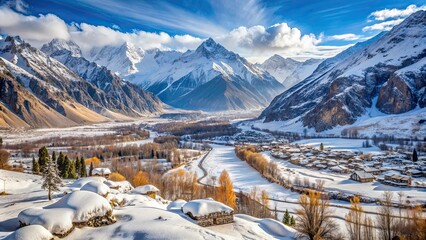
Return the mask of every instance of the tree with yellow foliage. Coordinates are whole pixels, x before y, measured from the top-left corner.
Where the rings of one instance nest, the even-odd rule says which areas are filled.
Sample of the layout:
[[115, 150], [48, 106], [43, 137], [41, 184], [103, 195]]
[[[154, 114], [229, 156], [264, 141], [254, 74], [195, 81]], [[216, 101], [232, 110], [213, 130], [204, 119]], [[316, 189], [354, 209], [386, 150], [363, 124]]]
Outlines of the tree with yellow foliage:
[[112, 172], [114, 173], [111, 173], [108, 179], [112, 181], [124, 181], [127, 179], [124, 176], [117, 172]]
[[133, 178], [133, 186], [135, 187], [145, 185], [149, 183], [149, 179], [148, 174], [142, 171], [139, 171]]
[[352, 240], [360, 240], [364, 239], [363, 228], [363, 222], [365, 219], [363, 208], [361, 206], [359, 197], [355, 196], [350, 200], [351, 206], [350, 205], [350, 210], [346, 216], [346, 225], [349, 235], [349, 239]]
[[297, 210], [298, 219], [297, 220], [296, 228], [299, 232], [301, 236], [298, 237], [306, 237], [311, 240], [326, 239], [339, 239], [339, 233], [337, 224], [332, 220], [331, 212], [328, 201], [321, 199], [321, 193], [310, 190], [308, 194], [301, 194], [299, 200], [299, 204], [302, 208]]
[[226, 170], [223, 170], [218, 180], [219, 184], [218, 192], [217, 196], [217, 200], [233, 208], [237, 207], [236, 206], [236, 197], [235, 193], [233, 189], [233, 184], [231, 180], [229, 175]]
[[100, 167], [101, 163], [101, 160], [95, 156], [94, 157], [85, 159], [85, 165], [90, 165], [92, 163], [94, 167], [95, 168]]

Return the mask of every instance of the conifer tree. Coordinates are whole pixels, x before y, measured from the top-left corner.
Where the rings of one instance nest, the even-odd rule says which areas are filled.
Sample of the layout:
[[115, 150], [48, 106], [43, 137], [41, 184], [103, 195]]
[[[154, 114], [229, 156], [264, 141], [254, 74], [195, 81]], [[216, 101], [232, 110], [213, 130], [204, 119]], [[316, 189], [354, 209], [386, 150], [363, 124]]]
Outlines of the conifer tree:
[[74, 161], [70, 161], [70, 165], [68, 174], [68, 178], [71, 179], [75, 179], [77, 178], [76, 169], [76, 165]]
[[71, 162], [68, 157], [69, 156], [65, 156], [63, 167], [63, 173], [62, 178], [66, 179], [70, 177], [69, 176], [71, 166]]
[[414, 149], [413, 152], [412, 156], [412, 160], [413, 162], [417, 162], [418, 161], [418, 157], [416, 149]]
[[296, 225], [296, 221], [294, 217], [295, 216], [291, 216], [290, 221], [290, 226], [295, 226]]
[[52, 159], [51, 159], [54, 164], [56, 164], [57, 158], [56, 157], [56, 153], [54, 150], [52, 153]]
[[89, 172], [89, 176], [92, 176], [93, 166], [93, 162], [91, 162], [90, 165]]
[[75, 167], [76, 177], [78, 178], [80, 176], [81, 168], [81, 163], [79, 158], [77, 156], [75, 163]]
[[43, 169], [46, 164], [46, 163], [49, 159], [49, 154], [47, 149], [44, 145], [43, 147], [39, 149], [39, 153], [38, 157], [39, 155], [38, 163], [40, 167], [43, 173]]
[[286, 210], [283, 217], [283, 224], [288, 225], [290, 225], [291, 221], [291, 219], [288, 209], [286, 209]]
[[324, 144], [322, 143], [320, 143], [320, 150], [323, 151], [324, 149]]
[[32, 162], [32, 173], [35, 174], [39, 174], [40, 170], [40, 168], [38, 162], [36, 161], [34, 156], [33, 155]]
[[59, 174], [62, 178], [64, 176], [65, 172], [65, 167], [66, 169], [65, 162], [65, 157], [63, 153], [61, 152], [60, 151], [59, 156], [57, 160], [57, 166], [59, 170]]
[[87, 171], [85, 161], [83, 157], [81, 157], [80, 160], [80, 168], [81, 166], [80, 172], [80, 176], [83, 177], [87, 177]]
[[43, 169], [43, 175], [42, 177], [43, 181], [42, 185], [42, 189], [48, 190], [48, 199], [51, 200], [51, 198], [52, 192], [59, 191], [59, 186], [61, 185], [62, 181], [60, 177], [58, 175], [58, 170], [56, 164], [48, 158]]

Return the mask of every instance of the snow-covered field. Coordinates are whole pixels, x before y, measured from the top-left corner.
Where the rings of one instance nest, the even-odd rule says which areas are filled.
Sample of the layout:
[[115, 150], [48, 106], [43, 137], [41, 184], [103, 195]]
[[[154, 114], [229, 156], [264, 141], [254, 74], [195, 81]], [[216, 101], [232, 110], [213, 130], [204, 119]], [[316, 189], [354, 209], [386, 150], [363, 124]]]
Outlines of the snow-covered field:
[[[167, 210], [168, 202], [160, 198], [155, 199], [142, 195], [137, 192], [118, 193], [111, 190], [108, 199], [115, 198], [125, 199], [125, 204], [121, 207], [115, 207], [112, 212], [118, 222], [102, 227], [88, 227], [76, 228], [67, 236], [63, 239], [182, 239], [293, 239], [295, 231], [271, 219], [259, 219], [244, 215], [235, 215], [233, 223], [218, 226], [206, 227], [201, 227], [178, 209]], [[89, 200], [75, 201], [78, 196], [85, 197], [96, 193], [78, 189], [91, 181], [105, 181], [100, 178], [90, 178], [74, 182], [68, 180], [62, 190], [67, 192], [76, 191], [63, 196], [62, 192], [55, 194], [52, 201], [48, 201], [46, 192], [40, 189], [41, 176], [0, 170], [0, 178], [6, 180], [6, 191], [12, 195], [0, 196], [0, 238], [13, 239], [17, 236], [44, 236], [49, 235], [41, 228], [33, 227], [29, 228], [25, 227], [17, 232], [13, 233], [19, 227], [18, 214], [22, 211], [30, 208], [34, 208], [41, 213], [40, 218], [33, 219], [33, 211], [26, 211], [20, 218], [38, 222], [47, 226], [54, 224], [64, 223], [68, 215], [80, 218], [88, 215], [91, 206], [96, 207], [98, 203], [93, 203]], [[50, 215], [57, 211], [65, 212], [54, 217]], [[97, 210], [109, 207], [103, 205]], [[97, 194], [96, 197], [91, 199], [103, 198]], [[87, 213], [81, 212], [87, 210]]]

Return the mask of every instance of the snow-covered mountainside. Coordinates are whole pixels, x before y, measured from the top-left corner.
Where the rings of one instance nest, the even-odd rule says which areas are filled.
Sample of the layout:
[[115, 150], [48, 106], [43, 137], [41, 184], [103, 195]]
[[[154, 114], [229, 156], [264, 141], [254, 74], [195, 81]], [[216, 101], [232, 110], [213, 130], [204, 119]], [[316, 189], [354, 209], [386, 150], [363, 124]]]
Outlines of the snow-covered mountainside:
[[296, 61], [290, 58], [285, 58], [279, 55], [275, 54], [264, 62], [258, 66], [268, 72], [284, 85], [285, 88], [288, 89], [312, 74], [314, 71], [323, 60], [321, 59], [309, 59], [303, 62]]
[[[0, 54], [3, 76], [2, 90], [6, 93], [1, 95], [1, 104], [9, 111], [32, 127], [56, 127], [95, 122], [106, 121], [110, 118], [117, 119], [129, 119], [123, 113], [127, 115], [138, 111], [140, 109], [126, 109], [123, 102], [123, 97], [115, 95], [112, 91], [106, 91], [79, 76], [78, 74], [61, 63], [23, 41], [18, 37], [7, 37], [0, 41]], [[152, 98], [146, 100], [152, 107], [146, 107], [146, 111], [139, 113], [144, 114], [161, 109], [161, 103], [156, 97], [146, 94]], [[7, 124], [6, 117], [1, 117], [2, 126], [13, 126], [13, 124]], [[49, 111], [51, 114], [35, 114], [34, 108], [40, 111]], [[69, 52], [76, 54], [74, 50]], [[26, 96], [24, 100], [21, 96]], [[44, 105], [44, 109], [39, 106]]]
[[[90, 58], [101, 66], [106, 64], [113, 54], [117, 56], [117, 61], [127, 64], [119, 74], [129, 80], [158, 95], [160, 99], [174, 107], [189, 109], [212, 111], [258, 109], [266, 106], [278, 94], [284, 90], [283, 86], [271, 75], [238, 55], [228, 50], [210, 38], [203, 43], [195, 50], [182, 53], [171, 51], [161, 51], [157, 49], [142, 52], [133, 50], [126, 44], [118, 48], [105, 47]], [[133, 55], [139, 55], [139, 59]]]
[[404, 114], [419, 108], [423, 109], [426, 105], [426, 11], [420, 11], [413, 14], [389, 32], [380, 35], [366, 42], [355, 45], [336, 56], [321, 63], [311, 76], [275, 98], [267, 109], [261, 114], [260, 118], [265, 118], [265, 122], [278, 121], [301, 121], [304, 127], [314, 128], [317, 132], [331, 129], [335, 127], [353, 124], [358, 119], [368, 113], [367, 109], [376, 108], [381, 112], [387, 114]]
[[160, 105], [159, 101], [156, 96], [131, 83], [120, 78], [105, 67], [99, 66], [95, 63], [87, 60], [81, 56], [81, 51], [77, 44], [70, 41], [58, 40], [56, 39], [45, 45], [40, 50], [44, 52], [57, 60], [79, 75], [79, 76], [87, 81], [92, 83], [105, 92], [110, 96], [110, 100], [115, 106], [118, 112], [120, 112], [130, 116], [137, 116], [147, 112], [154, 112], [158, 110]]

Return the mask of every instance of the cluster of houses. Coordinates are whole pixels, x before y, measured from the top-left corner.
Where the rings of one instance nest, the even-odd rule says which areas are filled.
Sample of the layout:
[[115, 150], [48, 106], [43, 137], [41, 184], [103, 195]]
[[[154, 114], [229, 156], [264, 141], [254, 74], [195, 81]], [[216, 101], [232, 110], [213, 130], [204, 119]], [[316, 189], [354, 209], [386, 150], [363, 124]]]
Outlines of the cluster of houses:
[[381, 154], [369, 155], [362, 155], [358, 153], [349, 151], [342, 151], [320, 150], [309, 146], [305, 146], [290, 144], [273, 144], [262, 146], [262, 150], [270, 150], [273, 157], [289, 161], [293, 164], [312, 169], [324, 170], [344, 174], [350, 174], [349, 178], [354, 181], [365, 182], [379, 181], [386, 184], [403, 187], [426, 187], [426, 159], [420, 158], [418, 162], [413, 162], [407, 154], [395, 152], [390, 152]]

